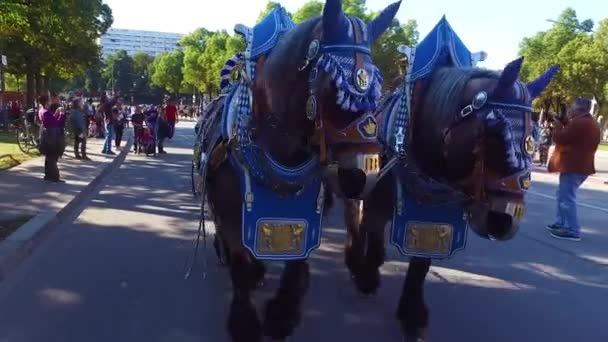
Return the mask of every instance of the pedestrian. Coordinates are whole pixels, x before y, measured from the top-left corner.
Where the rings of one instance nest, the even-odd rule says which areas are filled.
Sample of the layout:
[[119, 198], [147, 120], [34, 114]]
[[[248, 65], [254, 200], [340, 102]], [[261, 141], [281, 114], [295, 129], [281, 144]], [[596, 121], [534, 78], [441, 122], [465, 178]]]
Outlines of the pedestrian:
[[158, 151], [159, 154], [164, 154], [168, 153], [164, 149], [164, 143], [165, 139], [170, 137], [171, 128], [170, 124], [167, 119], [166, 112], [166, 107], [161, 107], [156, 124], [156, 132]]
[[167, 103], [165, 107], [165, 118], [170, 128], [167, 137], [171, 140], [173, 136], [175, 131], [175, 126], [179, 119], [178, 118], [178, 113], [177, 108], [171, 98], [167, 98]]
[[580, 241], [580, 227], [577, 215], [576, 200], [576, 192], [588, 176], [595, 173], [594, 159], [596, 151], [600, 142], [600, 127], [590, 114], [591, 103], [589, 99], [578, 97], [570, 108], [564, 121], [554, 120], [553, 140], [555, 144], [555, 149], [550, 159], [548, 167], [549, 172], [559, 172], [559, 185], [557, 193], [557, 218], [555, 223], [547, 226], [553, 238]]
[[72, 103], [72, 109], [70, 115], [70, 122], [73, 129], [74, 141], [74, 153], [76, 159], [90, 160], [87, 155], [86, 149], [87, 135], [88, 131], [87, 126], [87, 115], [82, 108], [81, 100], [75, 99]]
[[135, 109], [135, 113], [131, 116], [131, 121], [133, 126], [134, 146], [134, 152], [138, 152], [138, 144], [140, 139], [142, 135], [143, 125], [145, 119], [145, 115], [143, 114], [141, 106], [137, 106]]
[[106, 125], [106, 133], [105, 140], [103, 144], [103, 148], [100, 153], [113, 155], [117, 153], [112, 152], [112, 142], [114, 135], [114, 125], [115, 121], [113, 114], [114, 114], [112, 109], [110, 109], [110, 113], [105, 113], [105, 118], [104, 118]]
[[548, 161], [549, 150], [552, 143], [552, 137], [551, 128], [549, 122], [545, 121], [542, 125], [541, 132], [540, 136], [541, 136], [539, 147], [539, 158], [540, 166], [546, 166]]
[[[45, 171], [44, 180], [56, 183], [64, 182], [60, 177], [59, 169], [57, 164], [59, 157], [63, 154], [65, 147], [64, 127], [65, 121], [65, 110], [56, 103], [51, 107], [49, 105], [49, 100], [48, 96], [41, 96], [38, 101], [39, 105], [39, 110], [38, 114], [41, 122], [40, 143], [39, 151], [45, 156], [44, 173]], [[51, 111], [51, 108], [57, 108], [55, 111]]]
[[112, 110], [114, 122], [115, 141], [115, 145], [116, 149], [120, 148], [124, 130], [124, 123], [122, 114], [121, 114], [119, 109], [115, 107]]

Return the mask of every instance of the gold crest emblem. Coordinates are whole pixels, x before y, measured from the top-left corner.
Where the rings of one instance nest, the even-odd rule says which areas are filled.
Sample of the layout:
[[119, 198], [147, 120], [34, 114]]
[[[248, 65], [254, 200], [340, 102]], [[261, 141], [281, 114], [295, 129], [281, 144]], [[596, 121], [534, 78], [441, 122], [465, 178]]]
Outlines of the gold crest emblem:
[[260, 229], [259, 244], [258, 248], [259, 252], [274, 253], [287, 253], [289, 254], [301, 252], [304, 247], [304, 239], [305, 225], [302, 223], [262, 223]]
[[525, 152], [530, 155], [531, 155], [534, 153], [535, 149], [535, 143], [533, 137], [530, 135], [526, 137], [524, 145], [525, 149]]
[[369, 76], [366, 70], [364, 69], [358, 69], [356, 73], [356, 79], [355, 77], [356, 85], [359, 89], [360, 90], [364, 91], [368, 89], [369, 85]]
[[367, 120], [366, 124], [363, 127], [363, 128], [365, 132], [368, 136], [375, 136], [377, 131], [377, 125], [374, 121], [370, 119], [371, 120]]

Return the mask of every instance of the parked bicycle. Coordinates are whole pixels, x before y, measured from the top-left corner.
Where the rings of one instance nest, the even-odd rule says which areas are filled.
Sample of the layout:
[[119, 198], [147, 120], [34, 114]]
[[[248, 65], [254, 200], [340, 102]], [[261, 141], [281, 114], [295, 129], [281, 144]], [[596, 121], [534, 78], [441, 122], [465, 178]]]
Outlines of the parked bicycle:
[[40, 123], [36, 111], [32, 109], [25, 112], [25, 115], [21, 115], [13, 121], [14, 132], [15, 132], [19, 149], [24, 153], [29, 153], [38, 148], [39, 144], [39, 139]]

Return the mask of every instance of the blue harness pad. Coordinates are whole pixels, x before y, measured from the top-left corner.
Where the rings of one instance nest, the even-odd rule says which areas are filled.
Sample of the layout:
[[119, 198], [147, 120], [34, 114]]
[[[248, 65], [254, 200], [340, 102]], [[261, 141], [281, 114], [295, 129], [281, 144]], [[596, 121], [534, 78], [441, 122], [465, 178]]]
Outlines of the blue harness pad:
[[[240, 181], [244, 202], [242, 208], [242, 228], [243, 244], [257, 259], [281, 261], [305, 259], [320, 245], [323, 197], [323, 191], [320, 179], [308, 185], [301, 192], [281, 197], [270, 189], [248, 178], [248, 172], [239, 167], [240, 173]], [[233, 164], [239, 163], [233, 160]]]
[[461, 203], [448, 203], [437, 206], [432, 206], [419, 204], [413, 197], [406, 194], [406, 188], [400, 180], [400, 173], [398, 169], [393, 171], [396, 189], [395, 203], [390, 238], [391, 243], [396, 246], [400, 253], [405, 256], [413, 256], [437, 259], [450, 258], [455, 252], [465, 249], [468, 230], [464, 209]]
[[469, 67], [473, 64], [471, 52], [469, 50], [451, 27], [445, 16], [443, 16], [433, 29], [420, 43], [416, 45], [414, 62], [411, 70], [410, 79], [411, 82], [427, 77], [437, 68], [449, 66], [458, 67]]
[[253, 59], [270, 51], [276, 45], [282, 34], [290, 30], [295, 27], [295, 24], [288, 15], [283, 7], [277, 5], [266, 17], [253, 28], [253, 35], [250, 48], [250, 58]]

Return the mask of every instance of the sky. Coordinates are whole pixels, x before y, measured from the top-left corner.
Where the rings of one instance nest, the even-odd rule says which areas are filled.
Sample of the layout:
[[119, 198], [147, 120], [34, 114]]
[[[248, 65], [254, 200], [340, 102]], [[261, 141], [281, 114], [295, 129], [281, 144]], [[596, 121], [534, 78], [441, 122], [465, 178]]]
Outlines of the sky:
[[[488, 59], [479, 65], [492, 69], [501, 69], [510, 61], [517, 58], [519, 44], [523, 37], [531, 36], [537, 32], [548, 29], [553, 25], [546, 19], [556, 19], [560, 12], [567, 7], [572, 7], [576, 10], [579, 20], [592, 19], [596, 23], [608, 16], [608, 1], [600, 0], [403, 0], [397, 18], [403, 22], [412, 19], [416, 19], [421, 39], [427, 34], [444, 14], [453, 28], [470, 50], [474, 52], [482, 50], [488, 52]], [[213, 30], [224, 29], [232, 33], [235, 24], [240, 23], [250, 26], [254, 24], [261, 10], [265, 7], [267, 0], [171, 0], [167, 1], [133, 0], [104, 0], [113, 10], [114, 28], [134, 29], [182, 33], [186, 34], [201, 26]], [[390, 4], [394, 0], [367, 0], [367, 8], [377, 11]], [[293, 12], [308, 0], [275, 0]]]

